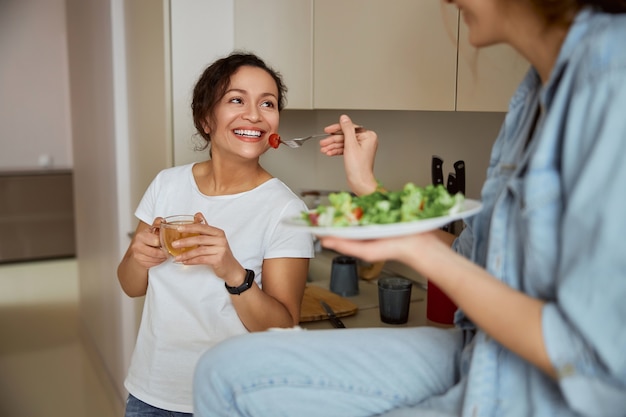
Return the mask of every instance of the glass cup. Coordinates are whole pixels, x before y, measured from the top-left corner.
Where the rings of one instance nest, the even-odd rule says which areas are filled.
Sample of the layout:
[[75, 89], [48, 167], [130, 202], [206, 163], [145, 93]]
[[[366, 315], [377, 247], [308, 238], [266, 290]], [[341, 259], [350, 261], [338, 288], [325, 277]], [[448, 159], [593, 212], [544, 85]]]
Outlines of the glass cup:
[[187, 251], [197, 248], [197, 245], [186, 247], [173, 247], [171, 242], [188, 237], [198, 236], [198, 233], [181, 232], [177, 230], [178, 226], [197, 223], [201, 223], [201, 221], [195, 219], [194, 215], [176, 215], [165, 217], [160, 226], [160, 238], [162, 247], [170, 254], [173, 256], [177, 256]]
[[355, 296], [359, 293], [357, 262], [356, 258], [348, 256], [338, 256], [333, 259], [331, 268], [330, 291], [344, 297]]
[[378, 280], [379, 307], [380, 313], [380, 318], [382, 322], [390, 324], [403, 324], [407, 323], [411, 298], [412, 281], [408, 279], [400, 277], [383, 277]]

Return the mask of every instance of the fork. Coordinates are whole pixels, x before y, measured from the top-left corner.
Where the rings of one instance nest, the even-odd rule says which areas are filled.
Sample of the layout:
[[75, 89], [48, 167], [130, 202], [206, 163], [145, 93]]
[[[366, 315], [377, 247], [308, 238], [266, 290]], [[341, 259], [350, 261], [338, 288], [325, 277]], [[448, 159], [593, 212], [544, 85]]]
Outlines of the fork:
[[[312, 135], [304, 137], [290, 139], [286, 140], [280, 139], [280, 143], [282, 143], [291, 148], [297, 148], [301, 147], [304, 142], [310, 139], [315, 138], [324, 137], [334, 135], [343, 135], [343, 132], [340, 130], [331, 133], [317, 134]], [[355, 132], [360, 133], [368, 130], [361, 126], [355, 126]]]

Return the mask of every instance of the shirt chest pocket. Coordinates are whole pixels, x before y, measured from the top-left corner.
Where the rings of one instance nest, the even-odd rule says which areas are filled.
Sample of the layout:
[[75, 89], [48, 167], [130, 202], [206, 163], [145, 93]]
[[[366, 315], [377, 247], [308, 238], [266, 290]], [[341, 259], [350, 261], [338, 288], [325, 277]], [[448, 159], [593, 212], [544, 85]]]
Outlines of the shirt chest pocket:
[[512, 200], [512, 207], [508, 226], [510, 231], [509, 237], [517, 240], [515, 253], [518, 258], [516, 264], [519, 269], [521, 284], [525, 290], [531, 294], [548, 300], [554, 296], [554, 286], [557, 269], [560, 243], [562, 203], [560, 178], [557, 171], [552, 169], [529, 170], [522, 176], [512, 178], [508, 184], [507, 190]]

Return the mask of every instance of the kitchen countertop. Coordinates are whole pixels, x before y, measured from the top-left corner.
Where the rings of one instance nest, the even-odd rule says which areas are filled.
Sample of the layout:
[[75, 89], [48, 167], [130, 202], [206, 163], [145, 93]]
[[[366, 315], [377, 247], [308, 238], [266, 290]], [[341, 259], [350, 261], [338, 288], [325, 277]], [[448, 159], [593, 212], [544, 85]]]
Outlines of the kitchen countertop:
[[[361, 279], [359, 282], [359, 292], [358, 296], [344, 297], [354, 303], [358, 306], [358, 311], [353, 315], [340, 318], [347, 328], [382, 327], [410, 327], [421, 326], [429, 324], [426, 319], [426, 291], [414, 283], [411, 294], [411, 304], [409, 310], [409, 319], [406, 324], [398, 325], [394, 325], [385, 323], [380, 320], [378, 304], [378, 295], [377, 280], [365, 280]], [[320, 320], [316, 321], [299, 323], [301, 327], [307, 329], [329, 329], [333, 327], [329, 320]], [[317, 285], [327, 289], [329, 288], [330, 279], [310, 282], [309, 285]]]
[[[382, 327], [405, 327], [424, 326], [447, 327], [451, 326], [432, 322], [426, 318], [427, 289], [424, 279], [415, 275], [409, 276], [398, 272], [395, 268], [389, 268], [385, 266], [379, 276], [400, 275], [411, 279], [414, 283], [412, 290], [408, 323], [400, 325], [395, 325], [384, 323], [380, 320], [378, 297], [377, 279], [366, 280], [359, 279], [359, 295], [345, 298], [358, 306], [357, 314], [340, 318], [347, 328]], [[339, 253], [325, 249], [315, 254], [315, 258], [311, 259], [309, 269], [309, 279], [307, 285], [315, 285], [329, 290], [332, 261]], [[328, 319], [300, 323], [301, 327], [307, 329], [328, 329], [333, 328]]]
[[50, 175], [65, 175], [73, 173], [72, 169], [68, 168], [43, 168], [31, 167], [33, 168], [13, 169], [0, 169], [0, 177], [27, 176], [32, 176], [39, 175], [37, 176]]

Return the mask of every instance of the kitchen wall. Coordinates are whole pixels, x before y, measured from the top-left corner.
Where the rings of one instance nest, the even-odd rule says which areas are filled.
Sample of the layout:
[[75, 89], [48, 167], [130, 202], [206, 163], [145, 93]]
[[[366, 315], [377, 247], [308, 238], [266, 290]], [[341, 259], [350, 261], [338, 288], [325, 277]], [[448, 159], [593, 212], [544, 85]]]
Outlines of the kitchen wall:
[[[322, 132], [325, 126], [337, 122], [341, 114], [346, 113], [356, 122], [378, 133], [379, 145], [375, 166], [376, 177], [389, 189], [398, 189], [410, 181], [423, 187], [431, 182], [431, 157], [438, 154], [444, 161], [444, 174], [454, 171], [452, 164], [461, 158], [466, 162], [467, 176], [466, 195], [470, 198], [478, 199], [489, 161], [490, 150], [506, 114], [491, 112], [434, 112], [400, 111], [326, 110], [284, 110], [281, 115], [279, 132], [283, 138], [297, 137]], [[298, 149], [292, 149], [285, 146], [269, 150], [262, 158], [263, 166], [297, 192], [303, 189], [338, 190], [347, 190], [342, 156], [328, 157], [320, 153], [317, 141], [313, 140]], [[179, 164], [206, 159], [207, 153], [185, 150], [192, 147], [193, 126], [189, 126], [186, 133], [177, 136], [178, 150], [185, 149], [175, 160]]]
[[126, 62], [125, 57], [123, 0], [66, 0], [67, 20], [68, 63], [71, 75], [70, 82], [74, 184], [74, 195], [79, 288], [79, 321], [87, 352], [93, 352], [94, 361], [103, 372], [102, 379], [108, 381], [118, 394], [118, 407], [122, 408], [125, 395], [123, 381], [136, 335], [134, 300], [122, 294], [116, 275], [116, 268], [129, 242], [127, 232], [132, 228], [128, 214], [130, 188], [135, 179], [129, 163], [131, 152], [129, 138]]
[[[411, 180], [418, 185], [425, 185], [431, 182], [430, 164], [432, 155], [439, 155], [444, 161], [444, 173], [453, 172], [452, 164], [459, 159], [465, 160], [467, 172], [467, 197], [478, 199], [488, 164], [491, 146], [503, 121], [504, 113], [433, 112], [393, 111], [291, 111], [287, 110], [282, 113], [280, 132], [285, 138], [323, 131], [323, 127], [337, 121], [340, 114], [345, 112], [356, 122], [376, 131], [379, 138], [379, 145], [375, 167], [376, 176], [388, 189], [398, 189]], [[319, 147], [315, 141], [310, 141], [299, 149], [291, 149], [284, 146], [268, 151], [263, 158], [263, 165], [295, 190], [312, 188], [330, 190], [347, 189], [343, 167], [342, 157], [327, 157], [319, 152]]]
[[54, 167], [67, 168], [72, 166], [73, 155], [71, 141], [68, 62], [65, 8], [65, 0], [0, 0], [0, 170], [6, 170], [38, 167], [49, 168]]

